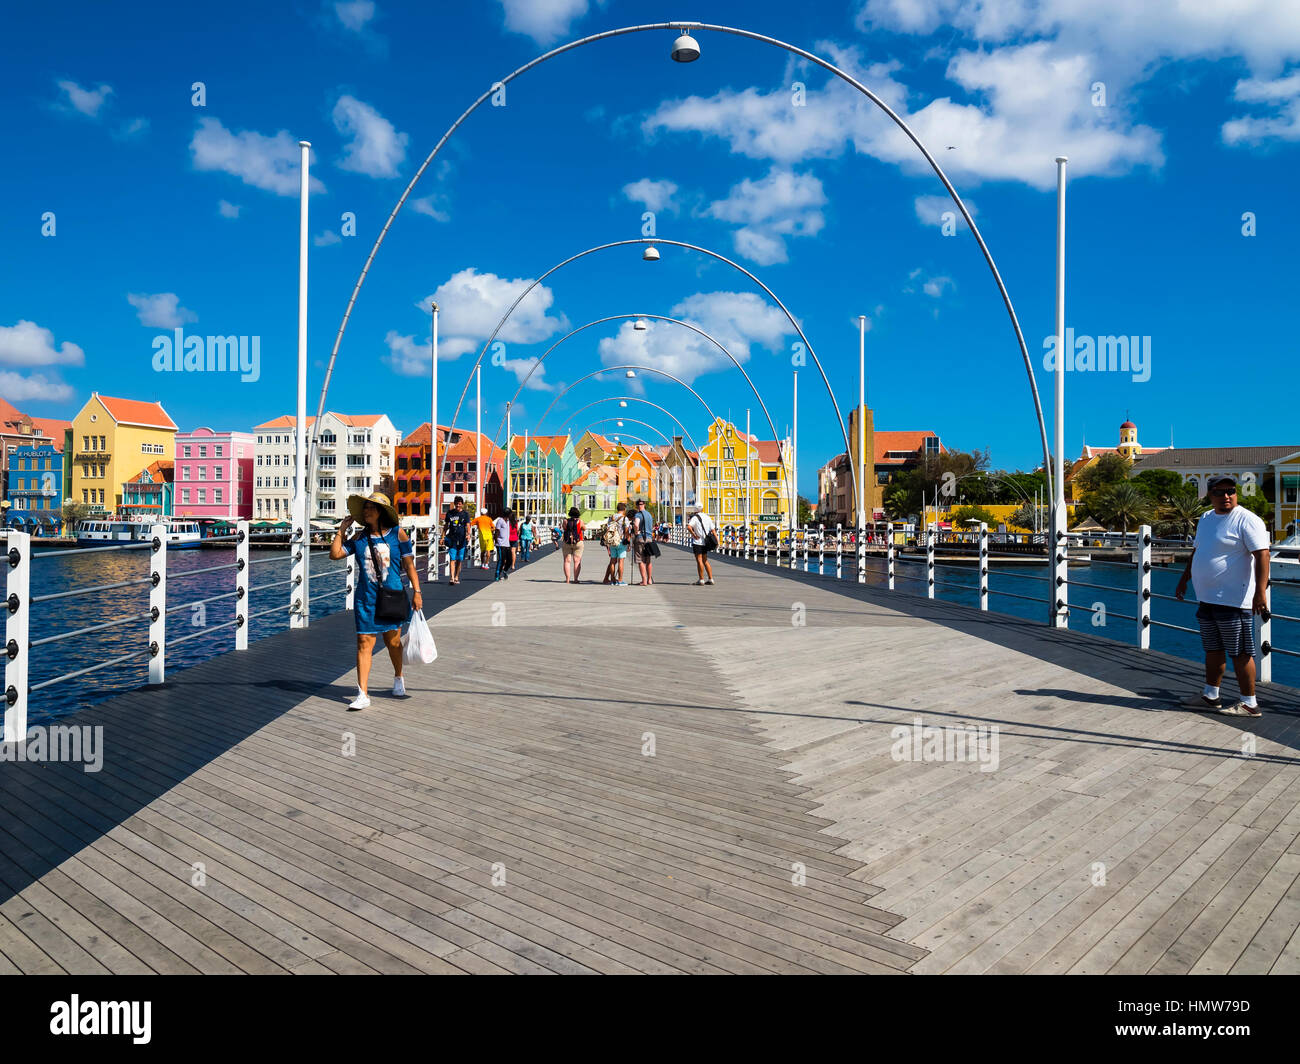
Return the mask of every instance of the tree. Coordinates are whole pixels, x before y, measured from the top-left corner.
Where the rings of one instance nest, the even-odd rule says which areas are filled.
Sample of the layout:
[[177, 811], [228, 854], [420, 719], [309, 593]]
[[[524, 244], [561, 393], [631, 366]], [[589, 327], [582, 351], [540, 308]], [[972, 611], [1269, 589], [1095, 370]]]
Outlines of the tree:
[[1189, 491], [1181, 490], [1172, 494], [1162, 506], [1160, 514], [1164, 519], [1166, 530], [1178, 535], [1193, 535], [1198, 519], [1205, 513], [1207, 508], [1197, 496], [1194, 490]]
[[1239, 487], [1238, 492], [1238, 504], [1253, 512], [1267, 523], [1271, 523], [1271, 519], [1273, 515], [1273, 507], [1262, 491], [1258, 490], [1246, 491]]
[[950, 515], [950, 520], [954, 530], [974, 527], [969, 525], [969, 521], [983, 522], [991, 528], [996, 528], [1000, 521], [992, 512], [978, 505], [966, 505], [956, 508]]
[[1123, 455], [1116, 453], [1108, 453], [1100, 457], [1096, 463], [1081, 470], [1073, 479], [1075, 498], [1085, 495], [1102, 492], [1128, 480], [1131, 464]]
[[811, 501], [798, 494], [797, 499], [797, 514], [798, 512], [797, 525], [805, 527], [812, 525], [814, 520]]
[[1164, 469], [1150, 469], [1140, 472], [1131, 478], [1132, 482], [1151, 499], [1164, 503], [1185, 490], [1183, 479], [1176, 471]]
[[1096, 516], [1110, 527], [1118, 523], [1124, 533], [1131, 527], [1151, 522], [1154, 517], [1154, 508], [1150, 500], [1138, 489], [1125, 480], [1099, 493], [1092, 501]]
[[65, 535], [71, 534], [75, 529], [77, 523], [87, 517], [93, 509], [89, 504], [66, 500], [62, 508], [53, 512], [51, 516], [63, 525], [63, 530]]
[[1034, 530], [1036, 526], [1036, 516], [1034, 504], [1029, 503], [1023, 503], [1007, 518], [1007, 524], [1030, 531]]

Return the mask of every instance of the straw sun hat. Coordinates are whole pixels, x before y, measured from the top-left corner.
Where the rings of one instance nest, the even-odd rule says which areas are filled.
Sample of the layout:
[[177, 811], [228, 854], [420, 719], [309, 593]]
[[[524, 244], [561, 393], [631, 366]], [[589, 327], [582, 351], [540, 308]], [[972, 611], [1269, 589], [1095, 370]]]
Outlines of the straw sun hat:
[[399, 517], [388, 496], [381, 492], [376, 491], [369, 495], [354, 494], [348, 497], [347, 504], [348, 511], [357, 522], [364, 525], [363, 511], [366, 503], [372, 503], [386, 515], [389, 527], [395, 527], [400, 524]]

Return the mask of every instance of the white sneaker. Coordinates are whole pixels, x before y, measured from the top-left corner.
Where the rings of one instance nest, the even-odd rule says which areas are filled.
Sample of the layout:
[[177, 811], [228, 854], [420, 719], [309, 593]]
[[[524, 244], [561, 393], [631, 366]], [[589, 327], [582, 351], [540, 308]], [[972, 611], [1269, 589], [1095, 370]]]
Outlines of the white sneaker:
[[369, 707], [371, 703], [366, 693], [359, 691], [357, 696], [349, 705], [349, 710], [361, 710]]
[[409, 697], [406, 690], [403, 677], [395, 677], [392, 690], [392, 694], [396, 697]]

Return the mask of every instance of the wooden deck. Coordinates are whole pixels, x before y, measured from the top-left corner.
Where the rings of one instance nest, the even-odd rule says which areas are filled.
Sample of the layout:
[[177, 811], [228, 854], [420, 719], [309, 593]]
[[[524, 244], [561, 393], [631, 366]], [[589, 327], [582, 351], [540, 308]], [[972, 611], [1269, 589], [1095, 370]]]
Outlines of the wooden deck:
[[[653, 588], [562, 584], [558, 556], [549, 550], [504, 584], [474, 570], [460, 588], [426, 587], [441, 657], [434, 666], [408, 670], [409, 700], [390, 699], [388, 661], [376, 662], [370, 710], [352, 714], [352, 617], [344, 613], [171, 676], [166, 687], [122, 695], [61, 722], [105, 727], [104, 769], [25, 763], [0, 765], [0, 972], [214, 972], [1294, 972], [1300, 969], [1300, 693], [1268, 689], [1262, 722], [1171, 711], [1170, 702], [1198, 685], [1196, 666], [1083, 636], [774, 569], [715, 561], [718, 585], [694, 588], [690, 556], [668, 548]], [[962, 762], [895, 762], [890, 729], [920, 717], [925, 725], [986, 724], [1001, 728], [997, 771]], [[599, 578], [604, 554], [593, 543], [585, 576]], [[1256, 737], [1254, 756], [1241, 756], [1245, 732]]]

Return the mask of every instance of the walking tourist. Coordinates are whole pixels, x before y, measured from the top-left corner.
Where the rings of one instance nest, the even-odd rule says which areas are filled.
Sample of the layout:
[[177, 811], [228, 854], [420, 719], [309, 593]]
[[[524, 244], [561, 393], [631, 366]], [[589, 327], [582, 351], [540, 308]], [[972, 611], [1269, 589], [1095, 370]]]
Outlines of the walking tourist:
[[508, 512], [509, 522], [509, 541], [511, 552], [509, 571], [514, 570], [518, 555], [520, 533], [518, 517], [514, 510], [510, 508]]
[[700, 503], [696, 503], [687, 527], [691, 536], [692, 550], [696, 561], [698, 576], [696, 586], [712, 585], [714, 581], [709, 554], [711, 548], [710, 544], [716, 544], [715, 525]]
[[580, 512], [576, 506], [570, 508], [562, 530], [561, 547], [565, 583], [579, 583], [583, 545], [583, 525], [579, 518]]
[[[1266, 608], [1270, 558], [1268, 528], [1260, 518], [1237, 502], [1236, 483], [1230, 476], [1211, 479], [1208, 491], [1213, 510], [1203, 515], [1198, 522], [1193, 551], [1174, 593], [1182, 601], [1190, 579], [1199, 603], [1197, 615], [1205, 657], [1205, 685], [1202, 692], [1184, 700], [1184, 706], [1236, 716], [1261, 717], [1255, 691], [1253, 616]], [[1219, 689], [1230, 656], [1242, 698], [1225, 705]]]
[[448, 552], [448, 573], [450, 586], [458, 584], [468, 544], [469, 517], [464, 508], [463, 496], [456, 495], [444, 523], [444, 539]]
[[645, 499], [636, 499], [636, 511], [632, 518], [633, 526], [633, 543], [634, 555], [640, 576], [640, 586], [652, 585], [652, 567], [654, 552], [658, 549], [653, 540], [653, 517], [645, 508]]
[[494, 524], [491, 518], [480, 512], [475, 517], [472, 522], [478, 534], [480, 550], [480, 563], [479, 568], [486, 569], [490, 567], [494, 549]]
[[617, 504], [616, 513], [608, 519], [603, 537], [603, 541], [609, 553], [609, 561], [604, 582], [613, 586], [626, 586], [624, 567], [628, 548], [629, 534], [629, 523], [626, 515], [627, 505], [624, 501]]
[[494, 581], [508, 579], [509, 571], [513, 559], [511, 543], [511, 513], [509, 509], [505, 509], [500, 516], [496, 518], [493, 524], [494, 535], [497, 551], [497, 560]]
[[531, 516], [526, 514], [519, 526], [519, 539], [521, 558], [524, 563], [528, 561], [535, 537], [535, 528]]
[[[381, 635], [390, 657], [395, 675], [392, 692], [396, 697], [407, 697], [403, 676], [403, 648], [399, 636], [404, 621], [376, 618], [380, 588], [397, 592], [405, 599], [402, 578], [403, 570], [414, 592], [414, 609], [422, 609], [422, 598], [413, 556], [413, 545], [399, 526], [398, 516], [388, 497], [379, 491], [368, 496], [352, 495], [347, 500], [349, 515], [342, 521], [330, 547], [330, 559], [340, 560], [350, 554], [356, 558], [357, 585], [354, 597], [354, 620], [357, 636], [357, 665], [358, 693], [349, 706], [350, 711], [369, 707], [368, 680], [376, 637]], [[357, 534], [348, 538], [347, 533], [354, 524], [360, 525]]]

